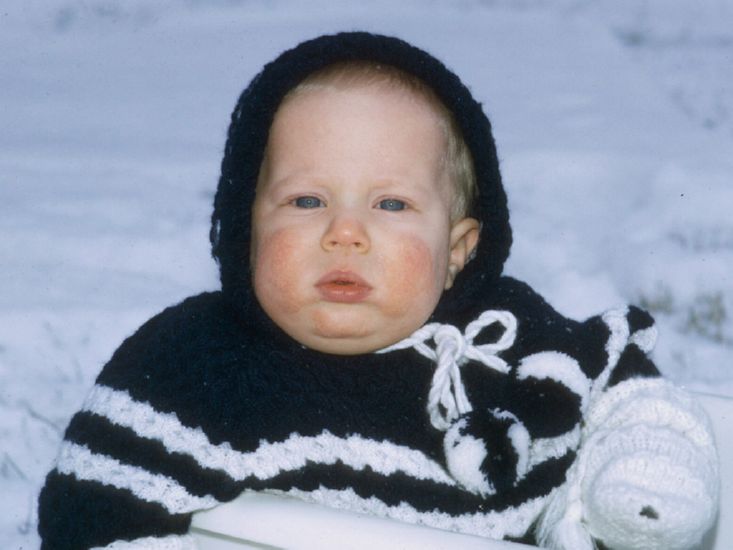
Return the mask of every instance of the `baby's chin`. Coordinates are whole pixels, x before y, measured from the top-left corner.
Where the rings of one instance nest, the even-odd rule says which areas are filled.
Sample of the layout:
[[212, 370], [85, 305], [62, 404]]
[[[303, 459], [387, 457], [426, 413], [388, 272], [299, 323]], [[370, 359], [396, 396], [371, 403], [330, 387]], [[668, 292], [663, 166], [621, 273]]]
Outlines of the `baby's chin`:
[[403, 318], [394, 318], [379, 313], [378, 308], [357, 306], [319, 308], [311, 312], [309, 330], [300, 336], [309, 341], [302, 343], [308, 347], [327, 353], [343, 355], [351, 355], [374, 352], [383, 349], [400, 341], [407, 337], [425, 323], [422, 314], [419, 319]]
[[312, 349], [326, 353], [340, 355], [354, 355], [374, 352], [393, 343], [390, 338], [376, 328], [372, 329], [360, 323], [335, 322], [331, 323], [320, 323], [316, 325], [306, 334], [299, 335], [302, 343]]
[[384, 308], [374, 301], [366, 301], [358, 303], [337, 303], [318, 300], [291, 312], [264, 302], [263, 307], [275, 324], [295, 341], [309, 349], [335, 355], [354, 355], [372, 353], [388, 347], [408, 337], [425, 323], [430, 314], [427, 303], [424, 308]]
[[322, 319], [317, 323], [309, 323], [308, 326], [300, 325], [293, 330], [282, 327], [291, 337], [306, 347], [320, 352], [337, 355], [355, 355], [371, 353], [380, 350], [393, 344], [412, 333], [409, 329], [397, 331], [385, 329], [384, 323], [367, 323], [358, 320], [340, 319], [331, 318], [326, 321]]

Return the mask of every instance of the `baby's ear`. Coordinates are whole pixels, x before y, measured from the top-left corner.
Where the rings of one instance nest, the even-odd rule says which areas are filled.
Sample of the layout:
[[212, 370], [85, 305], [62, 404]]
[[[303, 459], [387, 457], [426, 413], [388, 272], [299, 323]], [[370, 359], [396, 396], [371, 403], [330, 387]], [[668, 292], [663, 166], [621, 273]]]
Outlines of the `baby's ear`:
[[471, 218], [464, 218], [454, 224], [450, 233], [450, 254], [447, 275], [445, 285], [446, 290], [452, 287], [455, 278], [465, 265], [470, 258], [478, 243], [480, 225], [477, 219]]

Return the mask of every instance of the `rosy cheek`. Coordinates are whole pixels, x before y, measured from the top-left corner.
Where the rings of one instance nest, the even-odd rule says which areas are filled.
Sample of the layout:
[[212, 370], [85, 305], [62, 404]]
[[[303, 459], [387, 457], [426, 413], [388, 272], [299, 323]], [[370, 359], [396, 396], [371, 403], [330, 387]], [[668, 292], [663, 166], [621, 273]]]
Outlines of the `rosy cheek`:
[[397, 267], [386, 272], [386, 284], [391, 290], [390, 303], [385, 305], [389, 312], [398, 315], [404, 314], [408, 308], [414, 311], [420, 311], [427, 316], [431, 313], [441, 294], [444, 282], [440, 275], [445, 269], [445, 263], [438, 258], [433, 250], [422, 239], [412, 236], [399, 239], [399, 244], [391, 255], [391, 259]]
[[283, 228], [261, 238], [257, 242], [254, 264], [254, 279], [255, 293], [265, 309], [269, 309], [267, 305], [277, 307], [288, 313], [293, 313], [301, 309], [297, 299], [298, 267], [298, 252], [302, 247], [294, 233]]

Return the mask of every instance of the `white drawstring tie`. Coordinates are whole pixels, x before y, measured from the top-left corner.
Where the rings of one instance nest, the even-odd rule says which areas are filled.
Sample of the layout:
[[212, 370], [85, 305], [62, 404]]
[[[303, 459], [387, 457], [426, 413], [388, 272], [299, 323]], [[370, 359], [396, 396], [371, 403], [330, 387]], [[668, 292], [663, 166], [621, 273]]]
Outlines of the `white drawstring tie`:
[[[507, 363], [496, 355], [512, 346], [516, 337], [517, 321], [514, 315], [507, 311], [489, 310], [484, 312], [467, 326], [464, 335], [453, 325], [434, 323], [427, 324], [402, 341], [379, 351], [383, 353], [412, 347], [422, 355], [437, 364], [428, 398], [427, 410], [433, 427], [445, 432], [459, 416], [473, 410], [464, 388], [460, 373], [460, 367], [470, 360], [475, 360], [495, 370], [507, 374], [510, 369]], [[505, 329], [501, 337], [497, 342], [475, 346], [472, 342], [482, 329], [496, 322], [500, 323]], [[435, 343], [435, 349], [431, 348], [426, 342], [432, 339]]]

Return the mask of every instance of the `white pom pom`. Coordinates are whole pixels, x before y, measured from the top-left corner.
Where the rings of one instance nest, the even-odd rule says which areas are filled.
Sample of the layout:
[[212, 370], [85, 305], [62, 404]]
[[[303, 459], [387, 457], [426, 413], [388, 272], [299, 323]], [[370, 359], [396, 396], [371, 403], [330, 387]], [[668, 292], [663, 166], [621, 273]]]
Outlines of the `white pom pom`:
[[[497, 409], [486, 411], [473, 411], [464, 415], [447, 430], [444, 440], [444, 449], [449, 473], [467, 490], [483, 496], [495, 494], [499, 485], [514, 484], [523, 478], [529, 466], [529, 454], [530, 436], [525, 427], [514, 414]], [[491, 467], [486, 463], [498, 458]], [[493, 442], [494, 448], [488, 444], [485, 438]], [[496, 475], [496, 479], [492, 479], [490, 475]], [[486, 470], [493, 468], [491, 474]]]
[[484, 441], [469, 434], [463, 433], [467, 426], [467, 420], [463, 418], [453, 424], [446, 433], [444, 441], [444, 448], [448, 469], [453, 478], [468, 490], [482, 496], [488, 496], [494, 494], [495, 490], [490, 481], [481, 470], [481, 466], [487, 455], [487, 449]]

